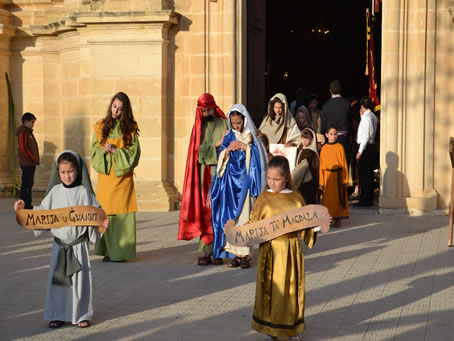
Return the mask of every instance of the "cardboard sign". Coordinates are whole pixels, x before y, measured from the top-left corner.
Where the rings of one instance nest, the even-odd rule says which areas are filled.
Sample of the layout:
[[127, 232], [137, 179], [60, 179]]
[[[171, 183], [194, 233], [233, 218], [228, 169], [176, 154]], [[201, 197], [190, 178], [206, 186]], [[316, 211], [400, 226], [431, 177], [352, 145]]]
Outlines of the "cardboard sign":
[[104, 210], [93, 206], [76, 206], [70, 207], [48, 210], [21, 209], [16, 211], [16, 220], [18, 224], [28, 229], [48, 229], [65, 227], [70, 226], [99, 226], [99, 232], [104, 233], [106, 229], [102, 226], [107, 216]]
[[321, 205], [307, 205], [300, 208], [297, 208], [257, 222], [235, 227], [234, 219], [227, 221], [224, 231], [227, 240], [230, 244], [238, 246], [251, 246], [271, 240], [288, 233], [294, 232], [313, 227], [320, 226], [323, 233], [329, 232], [329, 213], [327, 208]]

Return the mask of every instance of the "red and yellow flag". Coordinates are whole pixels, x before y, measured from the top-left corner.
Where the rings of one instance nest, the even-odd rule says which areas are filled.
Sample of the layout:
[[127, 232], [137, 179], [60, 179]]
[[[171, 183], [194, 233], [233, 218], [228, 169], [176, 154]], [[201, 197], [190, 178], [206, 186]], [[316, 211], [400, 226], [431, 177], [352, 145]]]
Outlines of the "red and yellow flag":
[[365, 74], [369, 76], [369, 96], [375, 106], [373, 111], [377, 111], [381, 109], [379, 100], [377, 92], [377, 81], [375, 63], [374, 38], [374, 22], [370, 13], [369, 9], [366, 9], [366, 15], [367, 37], [367, 50], [366, 48], [367, 54], [366, 70]]

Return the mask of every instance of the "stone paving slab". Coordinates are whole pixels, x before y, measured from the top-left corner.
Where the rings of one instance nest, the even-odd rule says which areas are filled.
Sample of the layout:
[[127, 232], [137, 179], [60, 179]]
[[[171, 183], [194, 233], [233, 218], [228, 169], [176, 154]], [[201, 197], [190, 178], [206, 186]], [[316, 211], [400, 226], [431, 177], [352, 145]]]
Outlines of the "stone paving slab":
[[[261, 335], [250, 329], [255, 291], [257, 248], [254, 252], [251, 269], [228, 269], [227, 265], [202, 267], [195, 265], [197, 241], [185, 242], [176, 240], [179, 212], [139, 212], [137, 216], [137, 256], [136, 260], [120, 263], [103, 263], [100, 257], [92, 255], [95, 319], [89, 328], [82, 329], [69, 325], [55, 330], [47, 328], [47, 322], [42, 319], [51, 245], [51, 237], [35, 239], [32, 233], [16, 225], [12, 199], [0, 199], [0, 223], [2, 234], [0, 241], [0, 340], [180, 340], [184, 341], [237, 340], [261, 340]], [[406, 216], [378, 215], [376, 209], [352, 209], [350, 219], [344, 222], [344, 227], [320, 236], [313, 250], [305, 248], [306, 292], [306, 322], [308, 330], [302, 336], [304, 340], [454, 340], [454, 248], [447, 248], [448, 230], [448, 217], [444, 215]]]

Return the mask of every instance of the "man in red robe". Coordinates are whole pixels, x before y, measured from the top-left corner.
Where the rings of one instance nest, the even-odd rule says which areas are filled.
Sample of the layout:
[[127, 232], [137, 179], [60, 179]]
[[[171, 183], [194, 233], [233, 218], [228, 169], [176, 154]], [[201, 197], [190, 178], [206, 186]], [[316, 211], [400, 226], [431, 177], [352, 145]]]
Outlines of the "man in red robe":
[[210, 193], [217, 162], [217, 151], [228, 128], [228, 123], [223, 111], [217, 106], [212, 94], [204, 93], [198, 98], [195, 121], [190, 138], [181, 203], [178, 240], [191, 240], [200, 236], [199, 249], [204, 254], [198, 258], [198, 265], [222, 264], [222, 259], [211, 259], [213, 237]]

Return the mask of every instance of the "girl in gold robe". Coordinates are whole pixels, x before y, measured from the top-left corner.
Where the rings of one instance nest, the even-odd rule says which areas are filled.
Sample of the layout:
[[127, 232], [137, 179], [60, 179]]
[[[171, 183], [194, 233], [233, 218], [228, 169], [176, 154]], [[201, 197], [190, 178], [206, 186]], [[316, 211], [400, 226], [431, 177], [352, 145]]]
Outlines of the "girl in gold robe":
[[133, 115], [129, 98], [124, 92], [118, 92], [112, 99], [106, 117], [96, 123], [91, 146], [91, 164], [98, 173], [98, 181], [96, 198], [110, 217], [110, 223], [108, 231], [104, 235], [100, 242], [96, 245], [95, 254], [105, 256], [102, 261], [122, 261], [136, 256], [136, 219], [135, 212], [137, 211], [136, 196], [133, 179], [133, 170], [138, 164], [140, 156], [140, 147], [138, 139], [138, 127]]
[[[303, 252], [297, 231], [276, 238], [270, 241], [260, 244], [258, 259], [256, 293], [253, 317], [252, 328], [265, 335], [263, 339], [268, 341], [277, 340], [278, 336], [287, 337], [291, 340], [299, 340], [298, 334], [303, 332], [306, 328], [304, 321], [305, 282]], [[250, 216], [250, 222], [262, 220], [292, 209], [304, 206], [304, 201], [292, 182], [289, 164], [286, 158], [282, 156], [274, 156], [268, 164], [267, 173], [267, 187], [258, 197]], [[312, 248], [316, 240], [316, 232], [312, 229], [306, 229], [299, 233], [304, 243]]]

